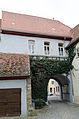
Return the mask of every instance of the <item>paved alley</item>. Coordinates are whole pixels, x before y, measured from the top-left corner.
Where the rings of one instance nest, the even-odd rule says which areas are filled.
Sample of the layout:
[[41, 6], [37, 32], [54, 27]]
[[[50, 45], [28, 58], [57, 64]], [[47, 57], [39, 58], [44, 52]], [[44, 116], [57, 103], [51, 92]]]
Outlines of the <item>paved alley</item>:
[[68, 103], [62, 102], [56, 102], [50, 101], [48, 108], [43, 109], [40, 113], [39, 116], [31, 118], [34, 119], [79, 119], [79, 105], [76, 105]]

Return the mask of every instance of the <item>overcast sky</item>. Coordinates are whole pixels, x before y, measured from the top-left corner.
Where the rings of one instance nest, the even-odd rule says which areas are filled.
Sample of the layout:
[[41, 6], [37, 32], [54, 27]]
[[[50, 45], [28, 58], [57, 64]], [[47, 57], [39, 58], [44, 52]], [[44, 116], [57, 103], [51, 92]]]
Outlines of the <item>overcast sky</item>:
[[30, 15], [43, 17], [52, 19], [55, 18], [53, 19], [58, 20], [69, 26], [73, 28], [74, 27], [78, 24], [79, 24], [79, 0], [0, 0], [0, 17], [1, 19], [1, 14], [2, 10], [5, 11], [13, 12], [18, 13], [26, 14]]

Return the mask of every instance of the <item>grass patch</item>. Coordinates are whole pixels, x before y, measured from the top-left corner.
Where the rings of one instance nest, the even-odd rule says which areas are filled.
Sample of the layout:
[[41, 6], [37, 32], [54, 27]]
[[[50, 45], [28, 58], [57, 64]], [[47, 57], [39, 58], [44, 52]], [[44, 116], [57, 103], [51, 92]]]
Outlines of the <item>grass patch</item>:
[[33, 108], [29, 109], [28, 117], [29, 116], [38, 116], [38, 115], [37, 111]]

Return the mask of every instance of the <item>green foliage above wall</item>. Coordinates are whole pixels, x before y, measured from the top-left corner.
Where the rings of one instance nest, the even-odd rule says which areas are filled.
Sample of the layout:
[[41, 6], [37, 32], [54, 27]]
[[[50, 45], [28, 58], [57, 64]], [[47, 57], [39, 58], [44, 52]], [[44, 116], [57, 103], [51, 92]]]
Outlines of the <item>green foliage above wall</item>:
[[50, 79], [51, 78], [55, 75], [58, 74], [64, 74], [62, 73], [68, 74], [71, 69], [73, 68], [72, 63], [73, 59], [75, 54], [73, 54], [74, 50], [74, 48], [72, 48], [68, 50], [68, 53], [69, 57], [65, 60], [56, 60], [52, 58], [48, 59], [50, 58], [44, 57], [40, 59], [39, 57], [34, 58], [33, 56], [30, 56], [30, 63], [31, 71], [32, 87], [32, 98], [35, 99], [44, 99], [46, 102], [47, 98], [47, 90], [48, 82]]

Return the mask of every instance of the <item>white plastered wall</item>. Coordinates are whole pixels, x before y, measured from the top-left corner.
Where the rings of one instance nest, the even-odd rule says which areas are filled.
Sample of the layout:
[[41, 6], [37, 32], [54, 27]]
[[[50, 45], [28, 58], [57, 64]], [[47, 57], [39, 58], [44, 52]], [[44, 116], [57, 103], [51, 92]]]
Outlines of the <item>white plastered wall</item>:
[[76, 54], [72, 63], [72, 64], [74, 67], [71, 73], [72, 73], [72, 75], [73, 87], [74, 99], [74, 103], [79, 104], [79, 58], [77, 54], [77, 48], [79, 48], [79, 43], [77, 43], [75, 50]]

